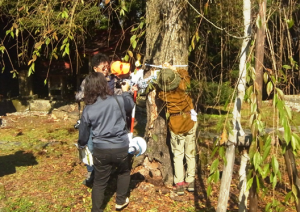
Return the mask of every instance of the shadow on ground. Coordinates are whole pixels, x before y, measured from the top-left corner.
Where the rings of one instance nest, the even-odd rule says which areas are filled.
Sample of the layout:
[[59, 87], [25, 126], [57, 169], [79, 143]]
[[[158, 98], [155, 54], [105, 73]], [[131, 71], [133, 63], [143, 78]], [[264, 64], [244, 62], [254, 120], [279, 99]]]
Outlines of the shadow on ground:
[[16, 173], [16, 167], [25, 166], [31, 166], [36, 165], [38, 164], [34, 155], [30, 152], [20, 151], [18, 151], [13, 154], [2, 156], [0, 156], [0, 168], [1, 166], [0, 173], [0, 177], [4, 177], [3, 176]]

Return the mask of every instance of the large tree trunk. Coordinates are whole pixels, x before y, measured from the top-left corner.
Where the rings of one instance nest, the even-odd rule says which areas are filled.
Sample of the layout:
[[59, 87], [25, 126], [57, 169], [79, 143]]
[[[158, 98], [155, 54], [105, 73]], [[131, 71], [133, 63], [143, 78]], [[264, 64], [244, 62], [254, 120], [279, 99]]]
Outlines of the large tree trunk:
[[[148, 63], [158, 65], [168, 62], [173, 65], [188, 64], [188, 18], [187, 5], [184, 0], [147, 0], [146, 5], [146, 52], [145, 59]], [[148, 94], [147, 105], [147, 121], [146, 136], [148, 143], [148, 147], [147, 154], [149, 161], [158, 161], [160, 164], [158, 168], [161, 172], [165, 185], [172, 185], [173, 179], [173, 172], [171, 160], [170, 143], [167, 137], [167, 127], [164, 115], [163, 103], [157, 98], [155, 89]]]

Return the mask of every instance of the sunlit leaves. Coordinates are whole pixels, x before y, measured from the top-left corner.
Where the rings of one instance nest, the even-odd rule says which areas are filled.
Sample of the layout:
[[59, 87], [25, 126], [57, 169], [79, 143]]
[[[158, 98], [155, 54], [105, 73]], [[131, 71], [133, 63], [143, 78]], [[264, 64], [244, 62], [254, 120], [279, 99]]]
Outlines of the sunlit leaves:
[[270, 94], [273, 90], [273, 84], [270, 80], [267, 84], [267, 91], [268, 97]]
[[30, 67], [28, 71], [28, 77], [31, 76], [31, 73], [32, 75], [35, 71], [35, 63], [33, 62]]
[[285, 20], [288, 25], [288, 27], [289, 29], [293, 27], [294, 23], [293, 19], [287, 19]]

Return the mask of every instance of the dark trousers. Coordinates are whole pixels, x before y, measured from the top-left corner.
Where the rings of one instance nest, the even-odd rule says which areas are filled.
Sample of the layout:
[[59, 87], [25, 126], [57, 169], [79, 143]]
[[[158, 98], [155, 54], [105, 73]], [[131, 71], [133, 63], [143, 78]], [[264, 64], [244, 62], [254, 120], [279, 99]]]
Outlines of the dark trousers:
[[113, 166], [118, 168], [118, 174], [117, 183], [116, 200], [116, 204], [124, 204], [126, 200], [128, 190], [130, 181], [130, 169], [128, 157], [128, 147], [124, 148], [112, 149], [100, 149], [94, 147], [93, 154], [94, 171], [95, 175], [94, 176], [94, 180], [92, 192], [92, 212], [99, 212], [104, 210], [100, 209], [103, 203], [105, 189], [106, 189], [108, 181], [110, 177], [111, 171]]

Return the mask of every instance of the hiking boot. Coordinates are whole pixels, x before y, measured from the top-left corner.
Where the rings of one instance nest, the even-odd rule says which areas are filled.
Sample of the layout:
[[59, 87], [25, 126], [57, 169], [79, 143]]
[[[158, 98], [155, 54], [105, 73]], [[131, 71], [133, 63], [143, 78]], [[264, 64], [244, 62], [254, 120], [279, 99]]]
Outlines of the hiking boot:
[[86, 186], [92, 188], [94, 179], [94, 172], [88, 172], [86, 176], [86, 178], [82, 183]]
[[115, 206], [116, 210], [120, 210], [126, 207], [129, 203], [129, 198], [127, 197], [124, 204], [121, 205], [117, 204]]
[[176, 195], [182, 196], [180, 195], [184, 195], [184, 189], [186, 185], [186, 183], [184, 182], [179, 182], [178, 184], [177, 182], [173, 188], [173, 190], [178, 194]]
[[190, 192], [194, 192], [195, 188], [195, 186], [194, 182], [190, 182], [192, 183], [186, 183], [187, 185], [187, 190]]

